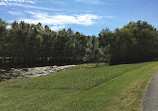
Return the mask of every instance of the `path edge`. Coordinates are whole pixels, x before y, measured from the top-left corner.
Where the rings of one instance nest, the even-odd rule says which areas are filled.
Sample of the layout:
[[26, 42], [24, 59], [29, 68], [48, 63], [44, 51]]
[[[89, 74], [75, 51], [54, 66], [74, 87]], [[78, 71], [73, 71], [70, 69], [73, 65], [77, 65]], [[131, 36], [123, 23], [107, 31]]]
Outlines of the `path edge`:
[[147, 92], [149, 88], [150, 84], [151, 84], [154, 77], [158, 72], [158, 68], [151, 77], [144, 92], [144, 94], [141, 105], [141, 111], [143, 111], [144, 101], [145, 97], [146, 99]]

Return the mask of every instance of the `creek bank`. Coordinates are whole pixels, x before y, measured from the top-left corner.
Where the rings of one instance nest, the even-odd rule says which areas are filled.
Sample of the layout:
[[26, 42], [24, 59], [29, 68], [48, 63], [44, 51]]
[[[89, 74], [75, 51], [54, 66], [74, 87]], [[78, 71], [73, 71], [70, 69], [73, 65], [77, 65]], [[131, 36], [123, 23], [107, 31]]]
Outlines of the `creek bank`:
[[50, 74], [56, 72], [60, 71], [61, 70], [75, 66], [76, 65], [67, 65], [65, 66], [50, 66], [42, 67], [26, 68], [22, 68], [18, 69], [12, 68], [10, 70], [6, 70], [0, 69], [0, 82], [8, 80], [17, 79], [29, 78], [38, 77]]

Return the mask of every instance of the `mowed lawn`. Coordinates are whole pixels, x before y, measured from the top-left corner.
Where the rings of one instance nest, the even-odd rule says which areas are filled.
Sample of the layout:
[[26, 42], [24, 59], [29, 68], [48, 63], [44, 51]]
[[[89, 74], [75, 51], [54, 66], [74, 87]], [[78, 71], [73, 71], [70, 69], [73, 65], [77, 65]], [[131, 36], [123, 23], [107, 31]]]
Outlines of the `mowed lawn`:
[[104, 66], [96, 68], [91, 68], [92, 64], [80, 65], [70, 70], [64, 70], [60, 72], [54, 73], [46, 76], [28, 79], [20, 80], [9, 81], [0, 83], [0, 111], [120, 111], [118, 110], [125, 111], [141, 111], [141, 105], [143, 96], [148, 83], [152, 76], [158, 69], [158, 62], [145, 62], [147, 63], [130, 64], [110, 66]]

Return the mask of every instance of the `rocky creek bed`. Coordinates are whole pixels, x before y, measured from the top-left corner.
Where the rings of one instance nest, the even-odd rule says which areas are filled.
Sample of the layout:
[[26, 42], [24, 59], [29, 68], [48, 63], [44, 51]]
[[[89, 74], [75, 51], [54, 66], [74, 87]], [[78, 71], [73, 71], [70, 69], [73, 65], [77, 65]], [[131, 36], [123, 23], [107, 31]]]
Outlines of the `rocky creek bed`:
[[76, 65], [67, 65], [65, 66], [51, 66], [41, 67], [27, 68], [23, 68], [19, 69], [11, 68], [10, 70], [6, 70], [0, 69], [0, 82], [8, 80], [17, 79], [29, 78], [38, 77], [50, 74], [56, 72], [60, 71], [61, 70], [75, 66]]

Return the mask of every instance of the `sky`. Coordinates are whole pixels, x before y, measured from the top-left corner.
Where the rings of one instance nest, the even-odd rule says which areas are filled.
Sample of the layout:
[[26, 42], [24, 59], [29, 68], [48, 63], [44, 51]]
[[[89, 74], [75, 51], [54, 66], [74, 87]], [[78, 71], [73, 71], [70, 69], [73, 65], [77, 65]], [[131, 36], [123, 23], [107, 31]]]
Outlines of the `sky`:
[[9, 23], [10, 23], [16, 20], [17, 21], [24, 21], [28, 23], [32, 23], [36, 24], [40, 22], [43, 25], [48, 25], [52, 30], [56, 31], [70, 28], [76, 32], [77, 31], [81, 32], [82, 34], [89, 35], [95, 35], [97, 36], [102, 29], [108, 28], [112, 31], [113, 31], [117, 28], [121, 28], [125, 25], [129, 23], [131, 21], [135, 21], [139, 20], [146, 21], [151, 24], [156, 28], [158, 28], [158, 0], [0, 0], [0, 18], [1, 18]]

